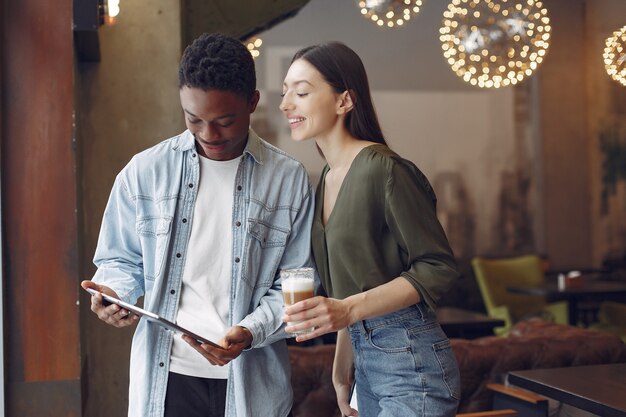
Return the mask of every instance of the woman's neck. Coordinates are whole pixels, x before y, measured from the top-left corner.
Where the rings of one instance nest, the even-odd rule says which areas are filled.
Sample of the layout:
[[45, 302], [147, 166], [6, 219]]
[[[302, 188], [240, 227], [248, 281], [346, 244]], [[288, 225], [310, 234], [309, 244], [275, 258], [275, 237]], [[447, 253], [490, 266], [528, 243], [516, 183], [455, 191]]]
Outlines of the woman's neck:
[[330, 169], [340, 170], [348, 168], [358, 153], [365, 147], [366, 147], [376, 143], [358, 139], [350, 135], [347, 132], [342, 135], [338, 135], [328, 138], [320, 138], [316, 139], [316, 143], [322, 151]]

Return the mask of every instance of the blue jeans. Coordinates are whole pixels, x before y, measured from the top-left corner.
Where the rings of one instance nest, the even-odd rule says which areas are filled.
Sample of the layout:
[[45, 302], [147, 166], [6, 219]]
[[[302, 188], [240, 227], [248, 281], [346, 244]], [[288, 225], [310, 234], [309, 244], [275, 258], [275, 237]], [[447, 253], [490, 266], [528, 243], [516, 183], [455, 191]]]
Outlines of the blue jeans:
[[408, 417], [412, 416], [445, 417], [455, 417], [460, 397], [460, 376], [458, 366], [449, 341], [436, 320], [433, 312], [422, 303], [382, 316], [356, 323], [349, 327], [354, 355], [356, 388], [359, 417]]

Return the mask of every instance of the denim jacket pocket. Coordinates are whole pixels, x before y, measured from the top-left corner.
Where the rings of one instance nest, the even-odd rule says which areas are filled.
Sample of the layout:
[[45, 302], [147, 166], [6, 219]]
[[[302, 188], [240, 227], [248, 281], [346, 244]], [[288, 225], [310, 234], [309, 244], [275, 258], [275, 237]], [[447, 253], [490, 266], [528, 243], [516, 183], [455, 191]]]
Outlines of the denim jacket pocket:
[[248, 233], [258, 240], [262, 248], [273, 247], [282, 247], [286, 246], [288, 231], [272, 226], [255, 219], [248, 219]]
[[247, 231], [248, 237], [247, 252], [247, 256], [244, 256], [244, 261], [242, 278], [253, 288], [262, 287], [268, 287], [272, 285], [279, 263], [282, 258], [289, 235], [289, 231], [267, 223], [257, 219], [248, 219], [248, 227]]
[[139, 219], [136, 223], [136, 229], [140, 239], [144, 255], [149, 254], [154, 254], [154, 258], [150, 259], [144, 258], [144, 275], [146, 279], [154, 280], [161, 272], [165, 260], [166, 250], [171, 230], [172, 218], [168, 217], [148, 217]]

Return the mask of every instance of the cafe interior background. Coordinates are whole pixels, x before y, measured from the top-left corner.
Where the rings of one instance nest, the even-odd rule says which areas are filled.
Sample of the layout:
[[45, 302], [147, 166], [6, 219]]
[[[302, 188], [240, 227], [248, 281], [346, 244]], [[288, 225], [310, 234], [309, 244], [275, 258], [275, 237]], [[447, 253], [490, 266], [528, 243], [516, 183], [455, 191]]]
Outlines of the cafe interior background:
[[89, 311], [88, 295], [79, 293], [78, 281], [93, 274], [92, 258], [105, 205], [116, 174], [134, 154], [185, 129], [178, 96], [177, 69], [183, 47], [202, 31], [220, 31], [251, 40], [262, 39], [256, 64], [261, 101], [251, 124], [261, 136], [303, 161], [315, 184], [324, 164], [313, 143], [292, 143], [285, 118], [278, 109], [283, 79], [293, 53], [302, 46], [332, 40], [344, 41], [362, 57], [368, 73], [377, 112], [390, 147], [416, 164], [428, 176], [438, 196], [438, 212], [464, 275], [446, 302], [480, 311], [482, 304], [468, 261], [474, 256], [501, 257], [536, 252], [548, 258], [552, 267], [565, 270], [601, 266], [607, 261], [625, 261], [626, 238], [626, 86], [607, 75], [603, 54], [606, 40], [626, 24], [626, 0], [544, 0], [550, 34], [544, 60], [517, 84], [483, 89], [457, 76], [444, 54], [441, 29], [449, 0], [423, 0], [419, 12], [399, 26], [382, 27], [363, 16], [355, 0], [273, 1], [121, 0], [118, 15], [84, 34], [72, 33], [73, 8], [70, 0], [47, 3], [43, 0], [1, 1], [2, 35], [2, 150], [4, 349], [5, 402], [12, 409], [37, 407], [34, 394], [52, 389], [45, 399], [76, 416], [124, 415], [127, 395], [127, 365], [132, 329], [109, 329]]

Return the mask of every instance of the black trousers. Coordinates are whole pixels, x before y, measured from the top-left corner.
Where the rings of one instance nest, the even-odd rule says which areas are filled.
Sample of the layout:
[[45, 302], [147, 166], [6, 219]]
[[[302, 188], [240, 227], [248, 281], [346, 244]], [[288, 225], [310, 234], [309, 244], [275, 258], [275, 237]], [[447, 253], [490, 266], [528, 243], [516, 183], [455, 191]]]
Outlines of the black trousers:
[[[225, 413], [225, 407], [227, 379], [211, 379], [188, 376], [170, 372], [168, 379], [167, 389], [165, 403], [165, 410], [164, 417], [224, 417]], [[293, 416], [291, 411], [289, 417]]]
[[226, 391], [227, 383], [227, 379], [211, 379], [188, 376], [170, 372], [168, 380], [166, 397], [165, 402], [165, 412], [164, 417], [224, 417], [225, 413]]

